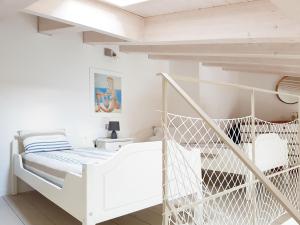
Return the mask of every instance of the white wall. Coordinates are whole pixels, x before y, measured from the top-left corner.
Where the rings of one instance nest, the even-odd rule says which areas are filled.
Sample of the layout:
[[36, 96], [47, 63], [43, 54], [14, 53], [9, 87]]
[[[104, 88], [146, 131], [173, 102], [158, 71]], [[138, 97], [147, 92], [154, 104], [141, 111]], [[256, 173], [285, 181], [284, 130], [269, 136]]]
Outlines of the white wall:
[[[231, 89], [231, 88], [212, 85], [211, 84], [199, 83], [199, 91], [200, 99], [199, 103], [208, 114], [213, 118], [233, 118], [239, 115], [239, 89]], [[224, 71], [219, 68], [207, 67], [200, 64], [199, 67], [199, 79], [204, 80], [215, 81], [233, 83], [239, 83], [239, 75], [234, 75], [229, 72]]]
[[[213, 118], [230, 118], [238, 115], [239, 102], [237, 90], [232, 90], [207, 84], [200, 84], [183, 81], [177, 81], [180, 86]], [[221, 70], [222, 69], [207, 67], [203, 66], [197, 62], [185, 61], [170, 61], [170, 75], [183, 76], [191, 78], [207, 80], [215, 80], [234, 83], [238, 82], [238, 76], [233, 76], [229, 73]], [[183, 115], [192, 116], [198, 116], [191, 108], [175, 91], [171, 89], [169, 95], [169, 111]]]
[[[169, 71], [172, 76], [183, 76], [197, 79], [199, 75], [199, 64], [195, 62], [185, 61], [171, 61], [170, 63], [170, 67]], [[169, 92], [168, 93], [168, 111], [177, 114], [191, 116], [196, 116], [195, 112], [191, 110], [190, 106], [186, 102], [174, 89], [169, 86], [170, 88]], [[197, 102], [199, 102], [199, 91], [198, 86], [193, 83], [186, 82], [182, 81], [177, 81], [180, 86]]]
[[[199, 90], [196, 83], [178, 82], [199, 104], [212, 118], [231, 118], [251, 115], [250, 99], [251, 93], [248, 91], [243, 91], [226, 87], [215, 86], [210, 84], [199, 84]], [[233, 83], [246, 85], [271, 90], [275, 90], [276, 84], [283, 75], [258, 74], [242, 72], [228, 72], [216, 67], [207, 67], [195, 62], [179, 61], [170, 61], [170, 74], [185, 76], [196, 77], [205, 80]], [[297, 111], [297, 105], [291, 105], [285, 104], [278, 100], [277, 95], [261, 94], [256, 93], [256, 116], [259, 118], [270, 121], [277, 121], [290, 120], [292, 113]], [[182, 105], [181, 100], [176, 96], [171, 97], [171, 105]], [[177, 110], [177, 112], [185, 115], [189, 115], [192, 113], [190, 108], [186, 108], [186, 111], [181, 110]]]
[[154, 111], [161, 108], [161, 79], [154, 74], [161, 71], [168, 72], [168, 63], [148, 60], [146, 56], [120, 54], [117, 59], [103, 57], [103, 48], [82, 44], [82, 36], [78, 34], [62, 34], [50, 37], [36, 32], [36, 18], [25, 15], [20, 15], [0, 20], [0, 103], [1, 107], [0, 116], [0, 196], [8, 192], [10, 144], [17, 130], [24, 129], [57, 128], [66, 128], [75, 143], [85, 136], [89, 140], [97, 137], [107, 135], [103, 125], [110, 119], [97, 117], [92, 114], [89, 105], [89, 68], [94, 67], [117, 71], [123, 73], [123, 113], [119, 119], [121, 124], [121, 136], [143, 138], [151, 135], [151, 126], [160, 124], [160, 115]]

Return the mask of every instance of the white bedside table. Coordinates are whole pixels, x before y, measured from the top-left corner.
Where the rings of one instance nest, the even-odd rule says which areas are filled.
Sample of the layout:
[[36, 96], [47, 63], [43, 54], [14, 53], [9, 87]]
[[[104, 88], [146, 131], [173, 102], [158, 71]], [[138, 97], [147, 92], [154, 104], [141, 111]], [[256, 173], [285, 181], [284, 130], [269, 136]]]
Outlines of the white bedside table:
[[118, 151], [121, 147], [131, 143], [133, 143], [134, 139], [132, 138], [120, 138], [116, 139], [104, 138], [99, 138], [97, 139], [96, 140], [96, 147], [98, 148], [102, 148], [113, 151]]

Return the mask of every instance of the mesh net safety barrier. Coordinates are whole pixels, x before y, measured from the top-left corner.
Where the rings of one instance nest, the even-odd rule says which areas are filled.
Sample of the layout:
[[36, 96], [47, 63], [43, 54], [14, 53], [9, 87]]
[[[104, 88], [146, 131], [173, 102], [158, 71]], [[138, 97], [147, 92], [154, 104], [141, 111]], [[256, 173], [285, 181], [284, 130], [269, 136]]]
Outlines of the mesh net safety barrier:
[[[167, 119], [163, 125], [167, 150], [164, 156], [166, 166], [164, 170], [168, 178], [165, 183], [167, 193], [164, 197], [167, 203], [165, 213], [169, 225], [198, 225], [202, 224], [221, 225], [253, 224], [262, 225], [272, 224], [278, 218], [285, 214], [285, 210], [273, 196], [233, 152], [228, 145], [223, 142], [221, 137], [202, 119], [189, 117], [167, 113]], [[265, 138], [277, 138], [284, 147], [283, 155], [277, 163], [271, 157], [264, 157], [262, 165], [259, 167], [280, 192], [299, 210], [299, 139], [298, 134], [299, 124], [298, 120], [281, 124], [271, 123], [255, 118], [255, 130], [251, 133], [252, 117], [229, 119], [218, 119], [213, 121], [239, 146], [241, 151], [258, 165], [262, 159], [258, 159], [261, 149], [258, 140]], [[255, 142], [255, 150], [251, 150]]]

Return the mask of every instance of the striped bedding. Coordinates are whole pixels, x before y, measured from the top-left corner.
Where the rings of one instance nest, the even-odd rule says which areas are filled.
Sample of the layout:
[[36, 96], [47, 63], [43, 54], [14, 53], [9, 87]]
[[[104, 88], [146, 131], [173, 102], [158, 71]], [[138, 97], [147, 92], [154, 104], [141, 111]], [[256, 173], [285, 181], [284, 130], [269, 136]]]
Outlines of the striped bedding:
[[102, 149], [91, 149], [93, 148], [77, 149], [76, 148], [71, 150], [54, 151], [50, 151], [32, 152], [28, 153], [26, 152], [22, 154], [24, 168], [47, 180], [52, 183], [61, 187], [63, 186], [63, 183], [66, 173], [73, 173], [81, 175], [82, 171], [82, 164], [98, 163], [102, 163], [114, 156], [117, 152], [109, 151]]

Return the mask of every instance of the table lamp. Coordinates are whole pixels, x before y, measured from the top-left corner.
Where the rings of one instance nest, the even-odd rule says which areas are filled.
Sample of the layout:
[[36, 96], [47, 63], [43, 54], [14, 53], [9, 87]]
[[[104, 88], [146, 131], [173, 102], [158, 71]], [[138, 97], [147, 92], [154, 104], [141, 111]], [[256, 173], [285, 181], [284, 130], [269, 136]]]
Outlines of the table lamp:
[[108, 130], [111, 131], [112, 131], [111, 134], [111, 139], [116, 139], [118, 138], [117, 136], [117, 132], [115, 131], [120, 131], [120, 128], [119, 121], [110, 121], [108, 126]]

